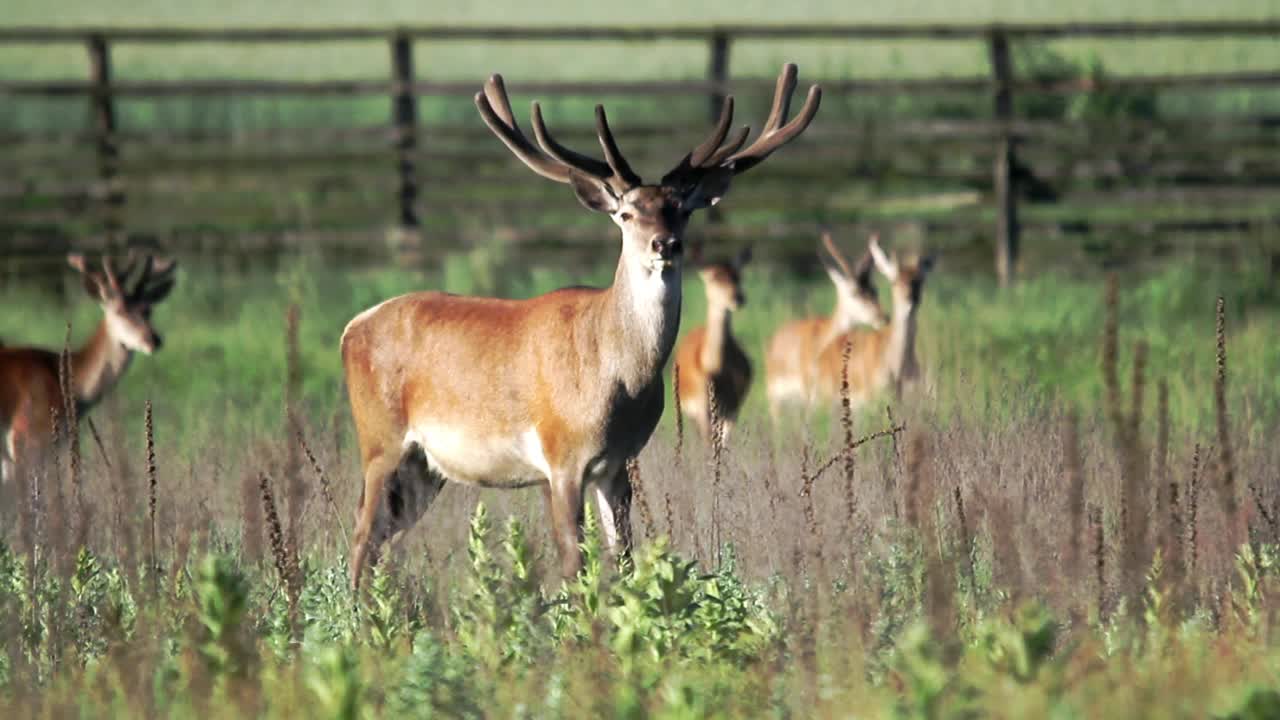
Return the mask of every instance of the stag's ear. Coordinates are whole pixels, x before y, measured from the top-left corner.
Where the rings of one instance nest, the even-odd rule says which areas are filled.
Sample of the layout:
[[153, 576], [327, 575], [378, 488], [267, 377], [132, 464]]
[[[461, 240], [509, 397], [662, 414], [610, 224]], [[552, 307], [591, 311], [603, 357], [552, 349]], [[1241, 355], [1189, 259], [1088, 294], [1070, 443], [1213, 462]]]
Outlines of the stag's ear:
[[716, 205], [728, 191], [734, 173], [732, 167], [717, 167], [708, 171], [701, 176], [696, 184], [686, 195], [684, 199], [685, 207], [691, 210], [696, 210]]
[[597, 212], [612, 214], [618, 209], [618, 199], [608, 184], [594, 177], [575, 171], [570, 171], [569, 176], [570, 183], [578, 200], [584, 207]]

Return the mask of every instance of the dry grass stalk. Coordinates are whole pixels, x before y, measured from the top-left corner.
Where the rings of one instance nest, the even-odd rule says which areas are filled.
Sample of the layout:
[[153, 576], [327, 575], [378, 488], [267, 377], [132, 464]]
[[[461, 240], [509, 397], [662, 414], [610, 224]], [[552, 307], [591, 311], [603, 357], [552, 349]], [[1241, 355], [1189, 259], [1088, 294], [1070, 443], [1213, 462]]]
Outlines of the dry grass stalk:
[[1079, 447], [1078, 422], [1075, 412], [1071, 412], [1064, 421], [1062, 430], [1065, 478], [1067, 490], [1067, 512], [1070, 522], [1070, 527], [1066, 550], [1066, 566], [1071, 577], [1081, 577], [1084, 573], [1083, 558], [1081, 550], [1086, 540], [1085, 533], [1085, 486]]
[[1238, 514], [1238, 503], [1236, 495], [1234, 461], [1230, 437], [1226, 403], [1227, 364], [1225, 322], [1225, 300], [1219, 295], [1216, 306], [1216, 371], [1214, 387], [1218, 448], [1217, 461], [1218, 465], [1220, 502], [1229, 534], [1230, 546], [1234, 548], [1242, 540], [1236, 530], [1239, 521]]
[[964, 570], [968, 587], [971, 593], [976, 591], [976, 571], [974, 557], [974, 538], [968, 520], [961, 487], [957, 484], [953, 489], [953, 499], [956, 511], [958, 528], [960, 536], [960, 546], [964, 555]]
[[287, 545], [284, 532], [271, 488], [270, 476], [264, 473], [260, 477], [259, 486], [263, 511], [271, 549], [278, 575], [288, 597], [291, 624], [297, 629], [296, 616], [301, 587], [298, 557], [291, 552], [293, 548]]
[[347, 537], [347, 532], [335, 499], [333, 495], [331, 486], [327, 475], [312, 449], [306, 440], [304, 431], [299, 426], [296, 436], [299, 444], [312, 468], [318, 480], [323, 498], [341, 532], [343, 537]]
[[840, 420], [844, 433], [844, 491], [845, 495], [847, 528], [851, 533], [856, 521], [856, 496], [854, 484], [855, 470], [854, 435], [852, 413], [851, 391], [848, 372], [852, 349], [852, 336], [846, 334], [842, 347], [841, 358], [841, 384], [840, 388], [841, 408]]
[[1182, 522], [1178, 483], [1171, 480], [1168, 484], [1167, 498], [1168, 532], [1163, 541], [1165, 561], [1164, 565], [1172, 586], [1176, 588], [1180, 586], [1183, 577], [1182, 538]]
[[643, 487], [638, 458], [633, 456], [626, 460], [626, 470], [629, 482], [632, 488], [633, 497], [636, 503], [644, 533], [646, 537], [651, 537], [653, 533], [653, 525], [651, 513]]
[[250, 472], [243, 475], [241, 482], [241, 534], [242, 552], [246, 558], [255, 563], [261, 561], [262, 555], [263, 521], [261, 500], [258, 480]]
[[1012, 599], [1016, 600], [1021, 597], [1026, 586], [1022, 554], [1015, 532], [1015, 517], [1009, 506], [1008, 500], [1003, 497], [992, 501], [974, 488], [974, 493], [980, 501], [987, 521], [988, 531], [991, 535], [994, 558], [994, 579], [999, 587], [1007, 588]]
[[1102, 358], [1102, 367], [1106, 398], [1107, 411], [1117, 435], [1123, 433], [1123, 428], [1118, 369], [1118, 332], [1119, 294], [1118, 279], [1114, 272], [1107, 277], [1104, 301], [1104, 324]]
[[[302, 373], [299, 343], [300, 309], [297, 303], [292, 303], [287, 310], [285, 321], [286, 356], [285, 409], [286, 430], [299, 436], [303, 433], [298, 403], [301, 392]], [[299, 447], [291, 444], [287, 447], [286, 476], [288, 503], [288, 528], [287, 542], [294, 556], [298, 553], [302, 543], [302, 518], [307, 499], [307, 487], [302, 478], [301, 459], [298, 454]]]
[[[67, 561], [70, 553], [66, 552], [67, 529], [66, 522], [68, 515], [63, 483], [63, 464], [60, 452], [55, 452], [49, 460], [51, 467], [43, 474], [45, 499], [48, 505], [45, 518], [46, 534], [44, 541], [49, 559], [57, 565], [59, 571], [64, 573], [70, 570]], [[66, 436], [63, 408], [55, 406], [50, 408], [55, 450], [59, 449]]]
[[1097, 596], [1096, 600], [1099, 619], [1105, 617], [1107, 605], [1106, 554], [1104, 519], [1101, 507], [1094, 506], [1090, 508], [1089, 516], [1094, 530], [1094, 546], [1093, 548], [1096, 590]]
[[159, 589], [158, 585], [159, 569], [157, 553], [157, 495], [158, 483], [154, 436], [153, 411], [152, 401], [148, 399], [145, 403], [144, 427], [145, 431], [146, 457], [148, 484], [148, 513], [150, 542], [149, 547], [149, 574], [152, 579], [153, 593], [158, 595]]
[[1141, 428], [1147, 347], [1144, 341], [1135, 342], [1133, 371], [1132, 404], [1128, 428], [1120, 438], [1123, 467], [1123, 507], [1126, 511], [1122, 527], [1124, 546], [1124, 567], [1126, 590], [1136, 599], [1144, 589], [1146, 571], [1149, 565], [1148, 538], [1149, 504], [1146, 497], [1147, 455], [1142, 443]]
[[1194, 445], [1187, 496], [1188, 514], [1188, 532], [1187, 545], [1189, 562], [1188, 563], [1188, 577], [1194, 577], [1198, 566], [1198, 510], [1199, 488], [1199, 474], [1201, 462], [1201, 447], [1199, 443]]
[[67, 445], [69, 477], [69, 484], [74, 496], [75, 511], [73, 548], [77, 549], [88, 545], [88, 530], [91, 525], [90, 508], [85, 500], [83, 484], [82, 462], [78, 424], [78, 407], [75, 396], [73, 370], [71, 359], [71, 340], [72, 324], [67, 322], [64, 343], [59, 359], [59, 382], [64, 402], [65, 438]]
[[[891, 438], [891, 445], [894, 462], [894, 472], [886, 475], [885, 484], [885, 493], [892, 501], [892, 512], [895, 519], [899, 517], [899, 506], [897, 493], [896, 480], [897, 475], [901, 473], [902, 467], [902, 457], [896, 435]], [[890, 404], [885, 407], [888, 424], [890, 428], [897, 427]]]
[[675, 362], [673, 372], [673, 408], [677, 409], [674, 414], [675, 424], [675, 460], [677, 471], [683, 468], [684, 424], [683, 413], [679, 411], [680, 405], [680, 380], [679, 363]]
[[845, 457], [846, 452], [853, 452], [866, 443], [888, 436], [894, 438], [896, 447], [896, 436], [900, 433], [905, 432], [906, 423], [875, 432], [858, 439], [839, 453], [831, 457], [810, 474], [807, 464], [812, 447], [806, 437], [805, 452], [802, 458], [802, 487], [808, 487], [837, 462]]
[[[1157, 386], [1157, 432], [1155, 461], [1156, 465], [1155, 474], [1155, 479], [1157, 490], [1157, 500], [1161, 498], [1160, 488], [1169, 481], [1168, 468], [1168, 462], [1170, 425], [1168, 401], [1168, 382], [1161, 378]], [[1164, 502], [1157, 503], [1162, 510], [1167, 504], [1167, 497]]]
[[707, 382], [708, 410], [710, 420], [712, 461], [712, 502], [711, 533], [712, 550], [718, 567], [721, 556], [721, 530], [719, 505], [725, 447], [725, 427], [714, 382]]

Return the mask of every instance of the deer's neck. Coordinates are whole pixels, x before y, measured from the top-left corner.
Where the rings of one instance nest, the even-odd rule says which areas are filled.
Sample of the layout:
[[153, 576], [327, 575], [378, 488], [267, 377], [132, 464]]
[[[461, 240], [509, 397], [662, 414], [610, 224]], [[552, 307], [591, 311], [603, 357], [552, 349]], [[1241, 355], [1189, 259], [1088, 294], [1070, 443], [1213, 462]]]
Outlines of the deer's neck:
[[678, 330], [682, 295], [679, 268], [672, 268], [664, 272], [653, 272], [637, 263], [628, 263], [625, 254], [618, 267], [613, 285], [606, 294], [602, 319], [608, 343], [602, 350], [605, 358], [605, 372], [625, 387], [628, 393], [634, 396], [645, 390], [660, 376], [674, 344]]
[[889, 330], [890, 336], [885, 349], [886, 354], [885, 363], [893, 380], [900, 378], [904, 368], [912, 354], [916, 332], [916, 306], [908, 299], [895, 298], [892, 318]]
[[80, 348], [71, 354], [73, 390], [80, 410], [87, 410], [98, 402], [117, 382], [127, 369], [133, 353], [111, 335], [108, 319], [104, 318], [99, 324], [93, 336]]
[[714, 304], [709, 306], [707, 320], [705, 341], [702, 347], [700, 361], [703, 368], [706, 372], [714, 374], [722, 369], [726, 347], [732, 336], [731, 323], [731, 313], [728, 308]]

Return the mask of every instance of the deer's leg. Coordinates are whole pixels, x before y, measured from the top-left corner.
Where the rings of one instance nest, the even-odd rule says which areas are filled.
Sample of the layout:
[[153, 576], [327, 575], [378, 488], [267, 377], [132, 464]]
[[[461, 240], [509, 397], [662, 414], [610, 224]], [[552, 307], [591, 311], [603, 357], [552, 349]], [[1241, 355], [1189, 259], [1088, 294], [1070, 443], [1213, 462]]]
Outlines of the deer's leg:
[[630, 517], [633, 490], [624, 463], [611, 479], [596, 483], [594, 488], [600, 515], [602, 528], [608, 548], [616, 557], [629, 554], [632, 546], [632, 535]]
[[582, 563], [580, 544], [583, 514], [582, 472], [575, 471], [554, 471], [544, 492], [549, 504], [552, 523], [553, 538], [556, 544], [561, 562], [562, 575], [566, 578], [572, 578], [580, 571]]
[[[364, 466], [364, 483], [356, 515], [356, 521], [352, 537], [349, 561], [350, 581], [353, 589], [358, 589], [362, 570], [371, 552], [370, 544], [379, 545], [383, 539], [384, 528], [379, 527], [375, 533], [375, 522], [379, 519], [380, 511], [385, 506], [384, 490], [390, 478], [395, 475], [401, 459], [399, 454], [391, 454], [380, 452], [371, 456]], [[376, 554], [377, 548], [373, 547], [372, 552]]]

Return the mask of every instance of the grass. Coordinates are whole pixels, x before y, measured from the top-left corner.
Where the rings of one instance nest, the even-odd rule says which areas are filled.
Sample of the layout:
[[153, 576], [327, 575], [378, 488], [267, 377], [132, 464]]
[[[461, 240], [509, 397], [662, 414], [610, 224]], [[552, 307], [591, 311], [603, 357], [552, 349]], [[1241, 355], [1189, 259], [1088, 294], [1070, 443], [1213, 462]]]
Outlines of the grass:
[[[337, 337], [350, 315], [388, 296], [423, 286], [522, 297], [569, 282], [607, 280], [608, 267], [580, 275], [561, 266], [520, 267], [521, 258], [490, 250], [446, 257], [434, 272], [343, 267], [319, 256], [285, 256], [236, 269], [229, 259], [189, 258], [175, 294], [156, 310], [167, 345], [154, 357], [137, 359], [117, 392], [91, 413], [105, 441], [102, 450], [83, 432], [80, 471], [94, 524], [76, 531], [84, 508], [73, 505], [51, 525], [37, 505], [8, 496], [0, 574], [2, 703], [19, 713], [290, 716], [302, 710], [336, 718], [390, 715], [647, 716], [907, 716], [1224, 716], [1275, 701], [1274, 589], [1277, 546], [1274, 430], [1278, 414], [1275, 288], [1256, 261], [1176, 262], [1119, 273], [1115, 375], [1128, 419], [1134, 342], [1146, 342], [1145, 384], [1167, 384], [1167, 431], [1134, 410], [1136, 433], [1112, 431], [1100, 368], [1106, 307], [1100, 274], [1076, 269], [1029, 278], [1005, 294], [944, 258], [925, 286], [919, 343], [926, 387], [892, 409], [906, 431], [859, 445], [857, 438], [889, 426], [881, 408], [854, 414], [849, 426], [769, 427], [758, 377], [732, 444], [714, 457], [691, 435], [678, 465], [670, 411], [632, 473], [639, 486], [636, 564], [615, 571], [589, 532], [587, 573], [560, 585], [537, 492], [501, 492], [449, 486], [356, 599], [344, 591], [345, 528], [359, 490], [336, 352]], [[767, 246], [758, 246], [735, 329], [758, 368], [767, 333], [786, 317], [827, 310], [832, 295], [825, 278], [771, 265]], [[0, 303], [31, 311], [0, 318], [4, 341], [60, 345], [68, 312], [81, 338], [98, 316], [68, 279], [71, 306], [50, 302], [34, 282], [6, 285]], [[297, 303], [296, 417], [315, 462], [304, 460], [286, 422], [288, 307]], [[1223, 295], [1228, 377], [1220, 426], [1216, 404], [1215, 295]], [[1219, 499], [1221, 437], [1229, 437], [1241, 522]], [[683, 331], [705, 311], [697, 278], [689, 274]], [[1067, 409], [1082, 419], [1067, 437]], [[1140, 405], [1151, 418], [1155, 391]]]
[[[852, 430], [773, 433], [761, 417], [759, 384], [733, 443], [714, 458], [693, 438], [676, 465], [671, 426], [661, 426], [632, 474], [640, 486], [635, 563], [615, 570], [589, 526], [584, 574], [562, 585], [556, 578], [538, 494], [450, 487], [355, 597], [345, 592], [343, 518], [358, 494], [336, 366], [335, 338], [350, 313], [419, 284], [519, 296], [566, 281], [565, 270], [498, 271], [456, 258], [432, 277], [394, 270], [327, 272], [317, 259], [293, 258], [279, 269], [236, 274], [192, 260], [156, 320], [169, 336], [163, 353], [136, 362], [117, 394], [93, 413], [107, 441], [101, 452], [86, 437], [81, 471], [94, 517], [83, 548], [68, 541], [83, 515], [74, 507], [53, 526], [38, 505], [9, 496], [0, 565], [1, 704], [17, 714], [214, 716], [599, 716], [1014, 717], [1265, 717], [1277, 698], [1274, 604], [1277, 560], [1275, 423], [1275, 300], [1250, 266], [1165, 267], [1118, 278], [1116, 384], [1128, 419], [1133, 341], [1148, 342], [1146, 382], [1170, 386], [1167, 447], [1148, 420], [1139, 432], [1114, 433], [1106, 418], [1100, 368], [1105, 307], [1100, 277], [1056, 275], [1031, 279], [995, 303], [993, 287], [939, 267], [925, 289], [920, 340], [927, 390], [894, 406], [906, 432], [860, 444], [856, 438], [889, 425], [878, 410], [851, 418]], [[767, 263], [748, 269], [747, 304], [734, 323], [753, 357], [777, 318], [827, 307], [826, 283], [770, 269]], [[292, 465], [296, 442], [282, 420], [287, 384], [285, 307], [299, 303], [300, 422], [321, 471], [336, 479], [332, 507], [311, 468]], [[52, 308], [0, 326], [4, 339], [58, 342], [60, 310]], [[1225, 294], [1226, 418], [1217, 426], [1214, 293]], [[1240, 517], [1216, 496], [1225, 476], [1212, 445], [1230, 436]], [[9, 287], [0, 302], [38, 308], [36, 289]], [[691, 277], [685, 331], [702, 308]], [[1192, 455], [1203, 458], [1203, 481], [1191, 480]], [[77, 299], [76, 328], [95, 316]], [[1160, 447], [1168, 462], [1135, 463]], [[1084, 422], [1068, 423], [1062, 407], [1075, 408]]]

